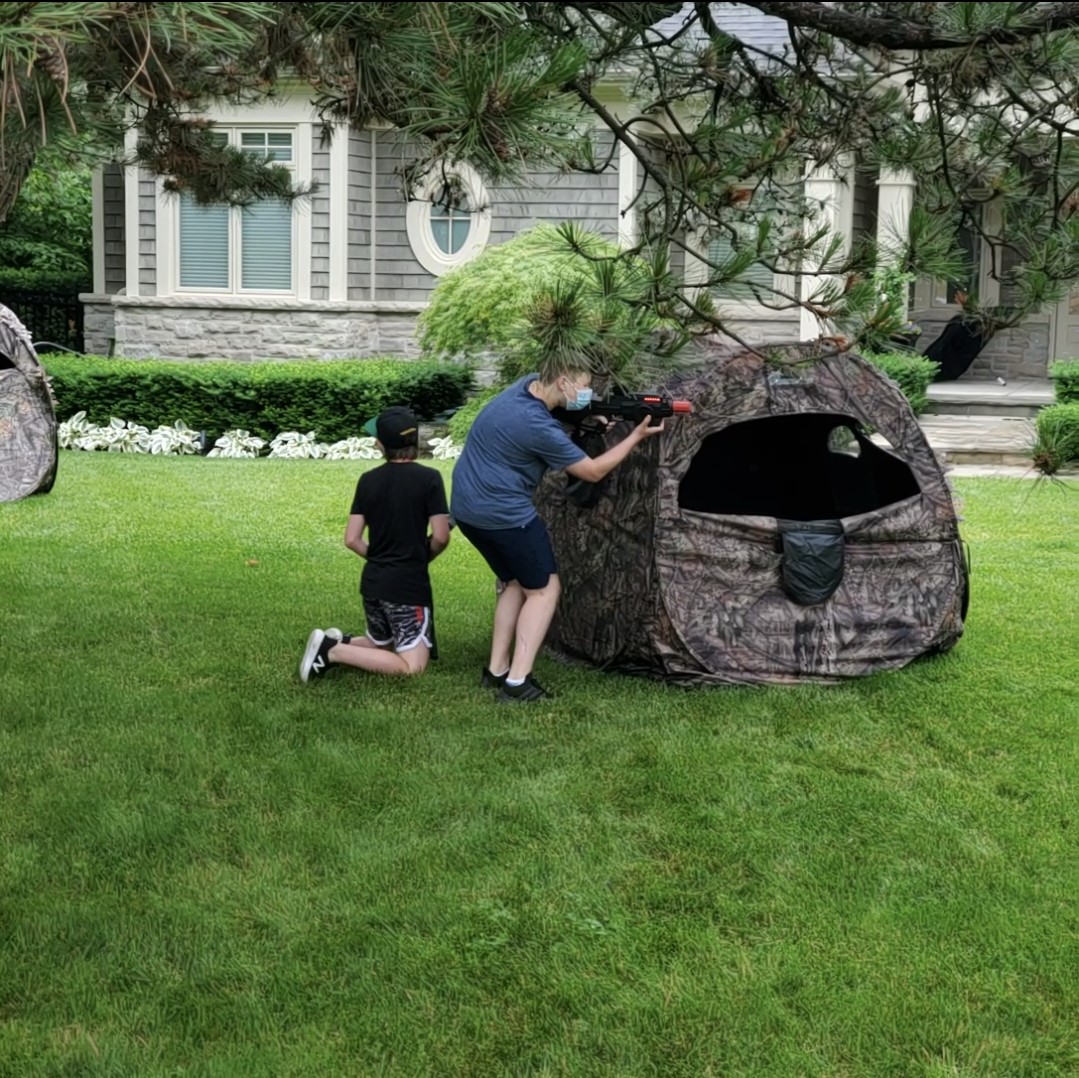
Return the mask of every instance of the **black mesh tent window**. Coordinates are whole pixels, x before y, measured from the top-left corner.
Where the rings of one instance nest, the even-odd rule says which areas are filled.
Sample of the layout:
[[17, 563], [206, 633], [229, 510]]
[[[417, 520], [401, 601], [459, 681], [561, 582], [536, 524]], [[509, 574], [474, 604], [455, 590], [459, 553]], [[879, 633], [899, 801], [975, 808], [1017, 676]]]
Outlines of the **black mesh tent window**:
[[909, 466], [896, 455], [870, 441], [858, 419], [837, 413], [798, 413], [734, 422], [703, 440], [679, 486], [679, 506], [684, 509], [718, 515], [765, 516], [797, 521], [836, 520], [876, 510], [919, 494], [919, 486]]

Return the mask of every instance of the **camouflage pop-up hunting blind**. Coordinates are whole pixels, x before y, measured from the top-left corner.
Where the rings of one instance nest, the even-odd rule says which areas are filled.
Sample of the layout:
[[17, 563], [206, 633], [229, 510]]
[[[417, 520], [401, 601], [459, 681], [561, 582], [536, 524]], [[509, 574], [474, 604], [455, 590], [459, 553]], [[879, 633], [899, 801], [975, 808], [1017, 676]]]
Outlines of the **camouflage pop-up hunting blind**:
[[57, 428], [52, 398], [29, 334], [16, 316], [6, 306], [0, 305], [0, 502], [13, 501], [34, 493], [45, 493], [51, 489], [55, 475], [57, 456]]
[[[559, 562], [564, 597], [547, 643], [557, 653], [611, 669], [697, 683], [759, 683], [841, 679], [899, 667], [918, 656], [950, 649], [962, 634], [967, 600], [967, 570], [953, 500], [943, 472], [905, 398], [893, 382], [860, 356], [849, 352], [797, 363], [813, 346], [785, 347], [783, 364], [746, 352], [716, 353], [705, 371], [671, 379], [665, 392], [693, 401], [694, 414], [667, 420], [665, 433], [644, 443], [606, 478], [598, 504], [582, 509], [568, 496], [564, 478], [549, 476], [537, 494], [536, 506], [550, 528]], [[624, 425], [608, 434], [609, 445], [626, 434]], [[882, 435], [889, 447], [879, 446], [866, 431]]]

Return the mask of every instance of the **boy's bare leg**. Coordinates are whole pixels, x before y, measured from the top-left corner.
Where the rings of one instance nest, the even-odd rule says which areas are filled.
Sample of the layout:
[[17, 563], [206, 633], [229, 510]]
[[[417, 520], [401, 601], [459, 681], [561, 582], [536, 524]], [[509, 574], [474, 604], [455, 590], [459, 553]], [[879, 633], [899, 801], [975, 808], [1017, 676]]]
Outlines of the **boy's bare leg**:
[[426, 645], [420, 644], [410, 650], [399, 653], [378, 647], [366, 638], [367, 644], [360, 644], [357, 637], [351, 644], [337, 643], [328, 653], [327, 657], [331, 663], [351, 666], [371, 672], [387, 675], [407, 676], [421, 673], [427, 667], [430, 651]]
[[560, 582], [557, 574], [551, 574], [545, 587], [538, 589], [521, 589], [524, 599], [517, 618], [514, 652], [508, 675], [510, 681], [520, 681], [529, 676], [555, 613], [560, 593]]
[[488, 670], [496, 676], [504, 673], [510, 668], [510, 649], [516, 635], [518, 618], [525, 601], [525, 592], [515, 580], [506, 585], [497, 597], [494, 620], [490, 658]]

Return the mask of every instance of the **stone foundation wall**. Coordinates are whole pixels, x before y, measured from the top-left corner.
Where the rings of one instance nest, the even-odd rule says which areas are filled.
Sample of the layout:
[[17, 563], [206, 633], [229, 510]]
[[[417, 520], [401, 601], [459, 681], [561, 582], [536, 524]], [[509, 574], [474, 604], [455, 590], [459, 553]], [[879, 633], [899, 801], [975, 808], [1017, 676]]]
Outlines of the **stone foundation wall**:
[[[420, 354], [414, 331], [422, 303], [301, 303], [294, 301], [270, 301], [260, 304], [200, 300], [199, 306], [180, 306], [173, 300], [85, 295], [84, 300], [86, 351], [95, 354], [148, 358], [265, 360], [270, 359], [339, 359], [381, 355], [414, 358]], [[1046, 379], [1050, 353], [1051, 323], [1045, 313], [1016, 328], [998, 333], [977, 358], [967, 375], [973, 378]], [[750, 345], [797, 339], [797, 320], [763, 319], [734, 319], [731, 327]], [[947, 320], [924, 313], [914, 316], [924, 329], [916, 347], [921, 352], [938, 336]], [[484, 364], [476, 376], [480, 384], [487, 384], [493, 376], [493, 364]]]
[[84, 311], [84, 349], [90, 355], [112, 355], [114, 336], [114, 310], [109, 297], [93, 297], [89, 295], [80, 295]]
[[[1029, 378], [1046, 380], [1050, 354], [1051, 325], [1047, 314], [1034, 316], [1021, 326], [998, 333], [990, 340], [963, 377], [974, 379], [990, 379], [999, 377], [1009, 381]], [[915, 319], [923, 328], [923, 334], [918, 338], [917, 350], [922, 353], [940, 334], [946, 322], [937, 319], [921, 318], [916, 315]]]
[[337, 359], [379, 355], [415, 357], [420, 353], [415, 335], [416, 319], [423, 306], [413, 304], [281, 303], [262, 305], [200, 302], [198, 306], [179, 306], [172, 300], [88, 297], [84, 299], [86, 351], [96, 354], [112, 354], [129, 358], [224, 359], [244, 360]]

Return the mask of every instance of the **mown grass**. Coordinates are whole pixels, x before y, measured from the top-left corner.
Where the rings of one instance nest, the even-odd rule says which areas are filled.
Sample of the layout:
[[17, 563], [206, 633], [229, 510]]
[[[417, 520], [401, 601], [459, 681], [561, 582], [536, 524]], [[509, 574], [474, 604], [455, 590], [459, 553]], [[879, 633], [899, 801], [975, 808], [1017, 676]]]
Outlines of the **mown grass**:
[[295, 675], [302, 644], [313, 624], [358, 627], [357, 561], [340, 543], [357, 464], [319, 462], [182, 460], [65, 453], [54, 493], [0, 508], [0, 1075], [598, 1075], [1059, 1076], [1079, 1074], [1079, 709], [1076, 693], [1079, 498], [1054, 486], [994, 479], [960, 481], [975, 575], [968, 633], [950, 656], [834, 688], [684, 690], [541, 662], [558, 699], [537, 709], [498, 706], [475, 686], [486, 652], [492, 585], [477, 556], [459, 536], [434, 568], [442, 658], [422, 679], [389, 682], [345, 672], [304, 687]]

